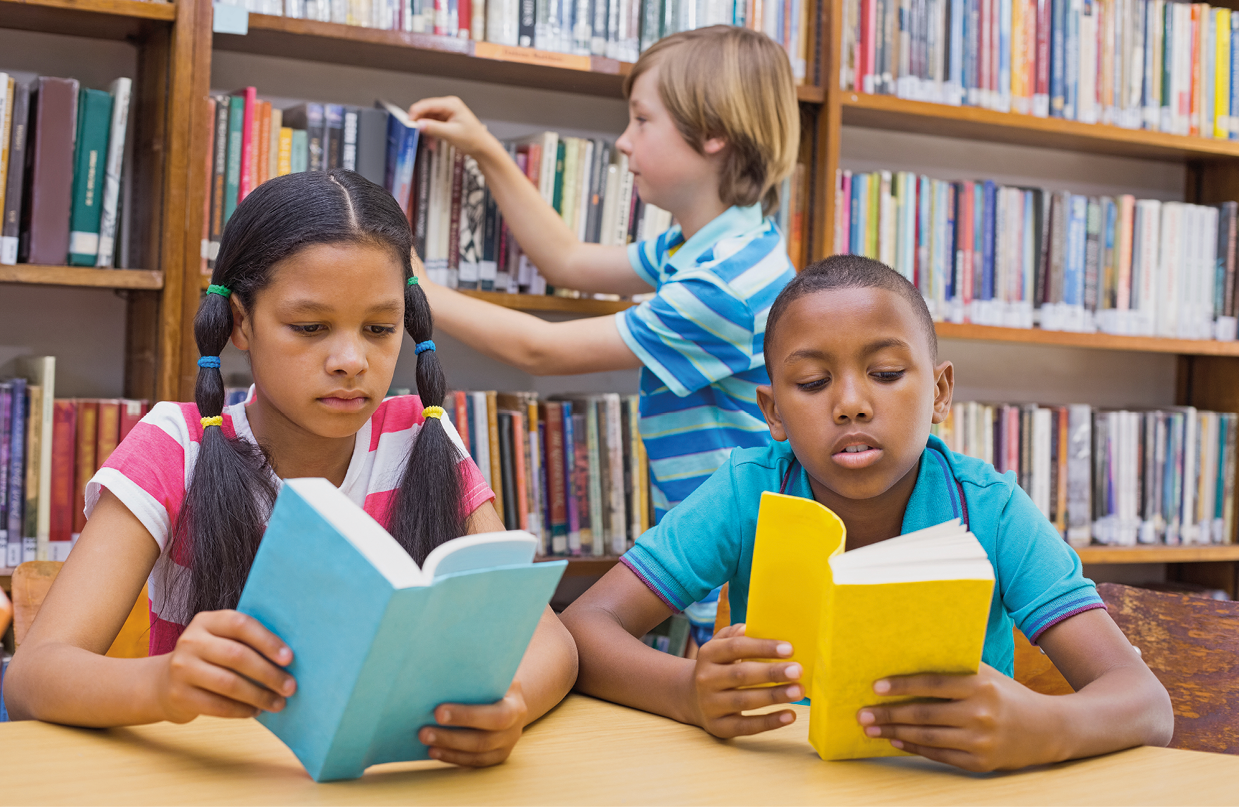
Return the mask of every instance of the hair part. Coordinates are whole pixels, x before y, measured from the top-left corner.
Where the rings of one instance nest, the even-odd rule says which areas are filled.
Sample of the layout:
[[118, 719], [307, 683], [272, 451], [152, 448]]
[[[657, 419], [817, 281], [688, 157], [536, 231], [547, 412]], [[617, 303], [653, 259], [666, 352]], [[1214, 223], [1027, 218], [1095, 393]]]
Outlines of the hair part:
[[763, 351], [767, 369], [771, 366], [769, 349], [779, 322], [791, 304], [804, 296], [824, 291], [853, 288], [870, 288], [881, 289], [895, 293], [907, 302], [926, 340], [932, 361], [936, 365], [938, 361], [938, 344], [932, 316], [920, 291], [900, 273], [876, 260], [856, 255], [849, 254], [832, 256], [807, 266], [781, 291], [769, 311], [765, 330]]
[[700, 154], [707, 139], [718, 136], [726, 141], [718, 195], [725, 204], [746, 207], [761, 202], [765, 216], [779, 208], [778, 186], [794, 170], [800, 139], [800, 113], [792, 70], [786, 52], [767, 35], [745, 28], [719, 25], [672, 34], [644, 51], [624, 81], [623, 92], [627, 100], [638, 77], [657, 66], [659, 97], [685, 141]]
[[[428, 302], [418, 285], [409, 285], [413, 239], [406, 216], [388, 191], [349, 170], [290, 174], [263, 183], [239, 204], [223, 231], [212, 283], [228, 287], [238, 306], [252, 312], [257, 295], [272, 281], [273, 267], [315, 244], [352, 244], [386, 247], [403, 268], [406, 330], [417, 342], [432, 338], [433, 322]], [[221, 427], [203, 428], [199, 450], [168, 548], [172, 564], [170, 618], [183, 623], [199, 612], [236, 607], [279, 489], [270, 457], [257, 445], [225, 435]], [[439, 419], [427, 419], [413, 444], [389, 512], [388, 532], [421, 564], [432, 548], [465, 532], [458, 450]], [[230, 301], [221, 295], [205, 294], [194, 321], [195, 341], [202, 356], [219, 356], [235, 328]], [[447, 384], [433, 350], [419, 355], [416, 372], [418, 391], [424, 406], [443, 405]], [[202, 417], [221, 416], [226, 396], [219, 368], [199, 368], [194, 399]]]

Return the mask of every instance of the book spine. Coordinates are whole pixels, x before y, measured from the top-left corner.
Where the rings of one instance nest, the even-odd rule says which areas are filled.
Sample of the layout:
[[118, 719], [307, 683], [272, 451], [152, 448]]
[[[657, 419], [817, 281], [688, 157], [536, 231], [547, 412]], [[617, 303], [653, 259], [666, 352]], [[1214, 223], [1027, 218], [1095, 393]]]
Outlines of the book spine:
[[[99, 235], [98, 256], [95, 266], [103, 268], [113, 267], [115, 258], [115, 241], [118, 223], [120, 191], [132, 85], [131, 78], [119, 78], [112, 83], [110, 90], [113, 100], [112, 114], [105, 171]], [[211, 198], [211, 177], [208, 173], [207, 200]], [[211, 146], [215, 145], [212, 137]]]
[[148, 403], [144, 400], [122, 399], [120, 409], [120, 418], [119, 441], [122, 442], [129, 433], [140, 421], [148, 411]]
[[24, 523], [24, 479], [26, 443], [26, 423], [29, 405], [25, 379], [17, 378], [11, 381], [11, 401], [9, 437], [9, 457], [7, 499], [7, 524], [6, 565], [12, 569], [23, 562], [21, 541]]
[[460, 256], [461, 207], [464, 177], [464, 154], [452, 148], [450, 152], [453, 160], [450, 166], [450, 213], [447, 237], [447, 279], [443, 284], [455, 289], [458, 279]]
[[494, 505], [497, 513], [504, 514], [505, 502], [500, 443], [499, 438], [498, 416], [496, 395], [495, 391], [487, 391], [485, 395], [485, 423], [490, 447], [489, 454], [492, 488], [496, 495], [496, 499]]
[[627, 535], [623, 485], [623, 445], [620, 418], [620, 400], [617, 394], [611, 393], [604, 396], [606, 407], [607, 433], [607, 447], [609, 455], [609, 502], [610, 510], [611, 548], [613, 554], [620, 555], [627, 549]]
[[358, 113], [356, 109], [348, 109], [343, 112], [341, 167], [347, 170], [356, 171], [358, 164]]
[[238, 190], [238, 203], [245, 198], [256, 186], [256, 179], [258, 124], [256, 114], [256, 87], [247, 87], [237, 93], [241, 101], [241, 133]]
[[22, 207], [22, 236], [19, 246], [20, 257], [27, 263], [49, 265], [64, 265], [67, 261], [69, 245], [69, 228], [72, 192], [74, 141], [77, 125], [79, 83], [75, 80], [45, 77], [39, 77], [31, 101], [31, 118], [34, 122], [30, 135], [32, 144], [27, 156], [27, 169], [25, 179], [25, 203]]
[[22, 215], [23, 191], [29, 134], [30, 89], [27, 84], [15, 82], [8, 154], [8, 174], [6, 181], [4, 204], [0, 209], [0, 264], [11, 265], [17, 263], [19, 248], [19, 238]]
[[567, 496], [563, 462], [564, 450], [564, 437], [562, 403], [547, 402], [545, 406], [546, 437], [545, 464], [547, 472], [548, 506], [548, 519], [551, 536], [551, 552], [556, 555], [565, 554], [567, 550]]
[[245, 98], [231, 96], [229, 102], [228, 152], [224, 193], [224, 214], [223, 223], [227, 223], [240, 200], [240, 196], [243, 170], [245, 164], [243, 144], [245, 139]]
[[98, 401], [79, 399], [77, 403], [78, 414], [76, 436], [76, 467], [74, 487], [73, 541], [86, 525], [85, 510], [85, 487], [96, 470], [95, 455], [98, 430]]
[[[25, 501], [23, 509], [21, 540], [21, 562], [34, 561], [38, 556], [40, 525], [40, 508], [42, 499], [41, 480], [43, 468], [43, 427], [44, 415], [43, 398], [44, 388], [37, 384], [27, 384], [26, 441], [25, 451], [26, 455], [25, 480], [23, 486]], [[44, 549], [46, 553], [46, 523], [43, 523]]]
[[564, 498], [565, 504], [567, 553], [571, 555], [579, 555], [581, 550], [577, 481], [574, 474], [576, 437], [571, 404], [565, 401], [561, 406], [563, 452], [553, 459], [562, 465], [565, 491]]
[[75, 141], [75, 165], [71, 206], [68, 261], [70, 265], [94, 266], [98, 258], [100, 222], [104, 172], [111, 118], [113, 98], [107, 92], [84, 88], [78, 94], [78, 126]]
[[254, 175], [254, 188], [271, 178], [269, 170], [271, 137], [270, 133], [272, 108], [270, 102], [256, 101], [255, 110], [255, 123], [254, 127], [256, 135], [255, 147], [253, 151], [254, 161], [253, 171]]
[[331, 170], [342, 167], [343, 161], [344, 113], [343, 106], [336, 104], [324, 104], [323, 108], [324, 122], [324, 155], [325, 165], [323, 170]]
[[[205, 153], [204, 180], [204, 202], [200, 250], [199, 273], [205, 275], [209, 275], [213, 267], [210, 261], [210, 242], [211, 220], [212, 185], [214, 162], [216, 107], [217, 103], [214, 97], [207, 98], [207, 139]], [[102, 247], [102, 231], [101, 233], [101, 249]]]
[[54, 417], [52, 453], [49, 540], [51, 545], [47, 554], [42, 560], [63, 560], [61, 546], [71, 545], [73, 525], [76, 405], [73, 399], [57, 399], [54, 404]]
[[529, 481], [528, 472], [528, 434], [526, 426], [526, 415], [519, 411], [511, 413], [512, 429], [512, 448], [515, 483], [513, 492], [517, 519], [515, 528], [532, 532], [529, 521], [528, 494]]

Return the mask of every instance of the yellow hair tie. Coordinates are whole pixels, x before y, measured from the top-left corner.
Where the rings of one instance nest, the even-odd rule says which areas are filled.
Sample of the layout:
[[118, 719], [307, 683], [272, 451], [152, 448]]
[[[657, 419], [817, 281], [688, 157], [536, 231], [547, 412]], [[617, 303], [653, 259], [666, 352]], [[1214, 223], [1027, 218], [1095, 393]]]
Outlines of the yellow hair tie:
[[223, 420], [222, 416], [216, 416], [212, 417], [202, 417], [200, 420], [201, 424], [204, 429], [211, 426], [217, 426], [222, 427]]
[[430, 406], [423, 409], [423, 419], [430, 418], [436, 418], [441, 419], [446, 413], [445, 409], [440, 406]]

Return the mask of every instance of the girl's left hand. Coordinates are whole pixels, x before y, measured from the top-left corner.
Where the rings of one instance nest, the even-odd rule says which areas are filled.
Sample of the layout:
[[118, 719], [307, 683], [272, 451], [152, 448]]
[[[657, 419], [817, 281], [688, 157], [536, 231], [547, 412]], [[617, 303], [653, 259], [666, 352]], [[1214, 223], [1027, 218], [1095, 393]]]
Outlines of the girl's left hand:
[[522, 733], [528, 713], [520, 682], [514, 681], [503, 699], [491, 704], [477, 705], [443, 704], [437, 707], [434, 714], [438, 725], [423, 727], [419, 733], [419, 740], [430, 748], [431, 758], [462, 766], [483, 767], [498, 764], [506, 760]]
[[915, 702], [866, 707], [858, 713], [858, 720], [869, 737], [889, 738], [893, 747], [972, 771], [981, 772], [1054, 762], [1064, 758], [1059, 750], [1055, 697], [1038, 694], [982, 662], [977, 675], [917, 675], [893, 677], [875, 682], [873, 689], [877, 695], [945, 699], [937, 702]]

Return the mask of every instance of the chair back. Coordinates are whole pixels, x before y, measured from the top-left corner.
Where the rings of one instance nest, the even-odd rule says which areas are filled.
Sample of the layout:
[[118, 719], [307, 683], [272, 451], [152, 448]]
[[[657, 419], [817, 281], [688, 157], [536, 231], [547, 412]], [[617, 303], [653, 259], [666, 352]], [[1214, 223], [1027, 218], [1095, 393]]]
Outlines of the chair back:
[[[12, 578], [12, 607], [15, 647], [20, 647], [37, 615], [63, 563], [51, 561], [34, 561], [20, 564], [14, 571]], [[111, 657], [132, 658], [146, 657], [149, 652], [149, 603], [145, 586], [143, 586], [134, 606], [106, 655]]]
[[1239, 602], [1219, 601], [1195, 595], [1156, 591], [1103, 582], [1097, 588], [1112, 618], [1134, 646], [1140, 649], [1143, 659], [1169, 693], [1175, 714], [1175, 729], [1169, 747], [1234, 754], [1239, 754]]

